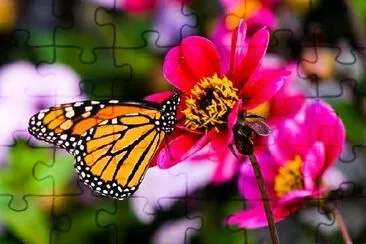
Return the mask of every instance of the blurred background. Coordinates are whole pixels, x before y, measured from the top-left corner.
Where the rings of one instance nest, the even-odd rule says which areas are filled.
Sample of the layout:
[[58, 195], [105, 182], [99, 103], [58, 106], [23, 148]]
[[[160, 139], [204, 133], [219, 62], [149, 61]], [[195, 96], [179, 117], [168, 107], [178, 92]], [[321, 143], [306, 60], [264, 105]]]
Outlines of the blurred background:
[[[335, 186], [343, 188], [343, 200], [340, 209], [355, 243], [366, 243], [366, 187], [366, 77], [364, 72], [366, 63], [366, 2], [362, 0], [178, 0], [59, 0], [45, 1], [0, 0], [0, 223], [0, 243], [228, 243], [257, 243], [268, 238], [266, 229], [246, 231], [224, 225], [225, 219], [245, 205], [238, 192], [236, 179], [221, 185], [209, 184], [214, 165], [208, 161], [197, 163], [186, 162], [168, 170], [150, 169], [140, 189], [130, 200], [120, 201], [105, 198], [93, 193], [79, 182], [73, 168], [73, 158], [61, 150], [35, 140], [27, 132], [28, 118], [39, 110], [60, 103], [89, 99], [107, 99], [111, 98], [140, 99], [151, 93], [172, 89], [162, 75], [162, 64], [167, 51], [188, 35], [201, 35], [225, 46], [226, 40], [225, 33], [242, 17], [248, 21], [248, 36], [266, 24], [271, 32], [271, 40], [265, 65], [279, 65], [295, 62], [297, 67], [294, 85], [303, 91], [309, 99], [321, 98], [332, 105], [344, 122], [347, 130], [347, 144], [340, 157], [333, 177]], [[333, 222], [314, 207], [308, 207], [277, 225], [283, 243], [343, 243]], [[220, 24], [224, 21], [226, 29], [220, 32]]]

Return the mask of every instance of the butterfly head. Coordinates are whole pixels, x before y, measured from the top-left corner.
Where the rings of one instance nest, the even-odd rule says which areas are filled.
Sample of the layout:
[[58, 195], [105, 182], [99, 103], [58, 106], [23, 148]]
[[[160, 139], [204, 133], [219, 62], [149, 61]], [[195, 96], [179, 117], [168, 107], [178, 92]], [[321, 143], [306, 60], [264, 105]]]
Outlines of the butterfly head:
[[176, 124], [177, 108], [180, 102], [180, 97], [178, 93], [174, 93], [171, 97], [162, 104], [161, 112], [161, 116], [158, 122], [156, 123], [159, 125], [160, 129], [164, 131], [165, 133], [169, 134], [173, 132], [173, 126]]

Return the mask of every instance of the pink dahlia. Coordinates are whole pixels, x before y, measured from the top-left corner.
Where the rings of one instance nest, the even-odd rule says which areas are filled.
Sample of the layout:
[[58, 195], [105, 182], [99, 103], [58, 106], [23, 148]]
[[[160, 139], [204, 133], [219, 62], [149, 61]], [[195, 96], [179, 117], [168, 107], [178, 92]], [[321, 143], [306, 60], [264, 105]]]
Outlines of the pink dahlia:
[[[238, 111], [252, 109], [273, 97], [283, 85], [289, 72], [285, 70], [269, 70], [261, 68], [261, 63], [267, 48], [269, 40], [269, 34], [265, 27], [256, 32], [248, 42], [245, 41], [247, 27], [244, 21], [241, 21], [238, 27], [233, 33], [231, 48], [230, 63], [229, 67], [223, 68], [223, 63], [214, 44], [206, 38], [195, 36], [185, 38], [180, 45], [170, 50], [166, 56], [163, 69], [165, 77], [170, 83], [182, 92], [182, 100], [180, 110], [184, 120], [171, 136], [169, 145], [158, 153], [156, 163], [162, 168], [167, 168], [173, 165], [194, 153], [210, 142], [217, 157], [218, 165], [218, 171], [222, 172], [219, 177], [230, 178], [234, 173], [233, 169], [238, 166], [238, 159], [233, 156], [228, 146], [233, 141], [232, 128], [237, 116]], [[157, 101], [163, 97], [167, 93], [154, 95], [153, 100]]]
[[[256, 155], [259, 162], [269, 196], [272, 209], [274, 215], [275, 221], [280, 221], [299, 209], [309, 200], [320, 198], [327, 190], [327, 182], [325, 182], [323, 176], [325, 171], [334, 164], [342, 149], [345, 139], [345, 130], [342, 122], [328, 104], [320, 102], [306, 103], [303, 109], [295, 118], [283, 120], [282, 123], [277, 123], [272, 136], [265, 139], [265, 146], [257, 148]], [[228, 219], [228, 224], [233, 224], [238, 225], [243, 228], [259, 228], [267, 225], [267, 219], [262, 204], [261, 197], [250, 161], [242, 165], [239, 181], [239, 188], [243, 196], [249, 203], [251, 207], [249, 210], [243, 210], [236, 213]]]

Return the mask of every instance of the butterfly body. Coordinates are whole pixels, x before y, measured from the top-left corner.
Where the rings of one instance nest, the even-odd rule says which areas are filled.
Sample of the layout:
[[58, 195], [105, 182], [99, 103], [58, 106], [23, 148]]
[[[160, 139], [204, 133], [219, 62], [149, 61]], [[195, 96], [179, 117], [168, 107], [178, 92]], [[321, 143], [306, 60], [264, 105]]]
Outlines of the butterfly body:
[[136, 191], [144, 176], [151, 160], [168, 134], [172, 133], [176, 120], [176, 111], [180, 100], [178, 93], [174, 95], [161, 104], [146, 102], [125, 102], [117, 100], [99, 101], [89, 101], [58, 105], [39, 112], [30, 119], [29, 126], [29, 132], [38, 139], [52, 143], [65, 149], [75, 157], [75, 168], [81, 180], [95, 191], [105, 195], [119, 199], [126, 198]]

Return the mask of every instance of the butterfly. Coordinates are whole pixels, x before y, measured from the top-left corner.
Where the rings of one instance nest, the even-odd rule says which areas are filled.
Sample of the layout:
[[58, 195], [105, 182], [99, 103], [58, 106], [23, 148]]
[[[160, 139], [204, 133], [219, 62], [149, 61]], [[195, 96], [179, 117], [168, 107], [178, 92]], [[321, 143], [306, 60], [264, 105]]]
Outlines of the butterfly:
[[176, 122], [177, 108], [180, 102], [180, 96], [175, 92], [171, 97], [161, 103], [112, 100], [100, 101], [84, 101], [57, 105], [41, 111], [31, 117], [29, 121], [29, 132], [36, 138], [61, 147], [74, 156], [75, 160], [74, 166], [82, 182], [101, 194], [121, 200], [127, 198], [137, 190], [149, 166], [151, 160], [168, 134], [172, 133]]

